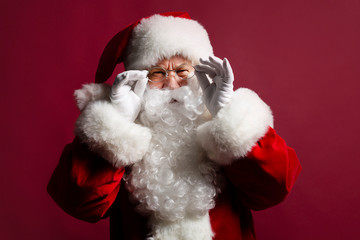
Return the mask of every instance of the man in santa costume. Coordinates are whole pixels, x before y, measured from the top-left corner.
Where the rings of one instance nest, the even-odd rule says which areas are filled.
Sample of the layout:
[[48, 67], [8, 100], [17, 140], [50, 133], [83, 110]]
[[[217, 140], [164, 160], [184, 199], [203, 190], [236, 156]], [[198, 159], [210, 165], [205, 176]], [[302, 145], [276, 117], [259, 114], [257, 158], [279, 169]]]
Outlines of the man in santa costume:
[[[251, 210], [261, 210], [277, 204], [284, 200], [292, 187], [300, 171], [301, 167], [293, 149], [289, 148], [273, 129], [273, 117], [270, 109], [253, 91], [243, 88], [233, 91], [234, 76], [228, 60], [215, 57], [206, 31], [198, 22], [191, 20], [188, 14], [176, 12], [150, 16], [132, 24], [116, 35], [107, 45], [101, 58], [96, 76], [96, 83], [85, 85], [74, 93], [81, 113], [76, 123], [74, 141], [65, 147], [59, 163], [48, 184], [48, 192], [62, 209], [76, 218], [91, 222], [110, 216], [111, 239], [203, 240], [255, 239]], [[125, 72], [118, 74], [112, 86], [104, 83], [111, 75], [116, 65], [121, 62], [125, 64]]]

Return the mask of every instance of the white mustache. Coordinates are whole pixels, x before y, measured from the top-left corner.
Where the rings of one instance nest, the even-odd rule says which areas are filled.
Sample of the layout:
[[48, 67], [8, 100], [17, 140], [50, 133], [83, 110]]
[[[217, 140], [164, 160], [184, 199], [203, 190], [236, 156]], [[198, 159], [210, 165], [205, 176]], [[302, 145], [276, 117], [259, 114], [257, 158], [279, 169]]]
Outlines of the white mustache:
[[[195, 94], [194, 93], [189, 86], [185, 86], [173, 90], [165, 89], [155, 89], [147, 88], [144, 94], [143, 108], [142, 110], [146, 112], [147, 115], [158, 116], [164, 120], [161, 116], [167, 115], [166, 111], [170, 110], [184, 116], [190, 120], [194, 120], [205, 111], [202, 96]], [[173, 120], [170, 121], [175, 124]]]

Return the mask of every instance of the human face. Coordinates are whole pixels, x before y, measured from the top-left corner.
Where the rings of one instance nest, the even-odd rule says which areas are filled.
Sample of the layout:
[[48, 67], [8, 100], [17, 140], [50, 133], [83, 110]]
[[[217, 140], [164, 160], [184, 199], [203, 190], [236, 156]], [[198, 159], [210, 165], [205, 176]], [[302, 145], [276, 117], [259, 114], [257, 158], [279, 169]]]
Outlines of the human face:
[[166, 88], [172, 90], [184, 86], [188, 84], [187, 79], [182, 79], [173, 71], [176, 70], [183, 65], [186, 64], [191, 66], [191, 61], [188, 60], [180, 56], [174, 56], [169, 59], [164, 59], [158, 62], [155, 67], [160, 67], [166, 70], [168, 74], [163, 81], [155, 82], [149, 81], [148, 83], [151, 88], [160, 88], [158, 89]]

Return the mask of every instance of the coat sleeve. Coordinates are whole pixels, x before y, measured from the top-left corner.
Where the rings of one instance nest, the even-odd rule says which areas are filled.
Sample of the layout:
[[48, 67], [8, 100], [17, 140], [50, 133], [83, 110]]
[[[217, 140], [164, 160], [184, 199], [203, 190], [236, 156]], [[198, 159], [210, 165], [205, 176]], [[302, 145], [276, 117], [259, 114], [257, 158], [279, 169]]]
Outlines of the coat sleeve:
[[227, 177], [235, 188], [235, 194], [239, 200], [246, 206], [254, 210], [261, 210], [275, 205], [283, 201], [290, 191], [301, 170], [301, 166], [294, 150], [286, 145], [285, 141], [270, 127], [265, 136], [259, 140], [246, 157], [238, 159], [231, 164], [224, 167]]
[[107, 161], [88, 149], [87, 145], [80, 142], [79, 138], [75, 138], [73, 142], [65, 147], [63, 151], [58, 164], [52, 175], [47, 187], [47, 191], [57, 204], [66, 212], [76, 218], [90, 222], [95, 222], [107, 216], [107, 212], [115, 200], [120, 188], [120, 182], [124, 173], [124, 168], [115, 168]]
[[112, 105], [108, 98], [111, 87], [105, 84], [86, 84], [80, 89], [75, 91], [75, 98], [79, 109], [81, 113], [76, 122], [75, 131], [76, 136], [75, 140], [64, 149], [59, 162], [51, 178], [47, 188], [50, 195], [64, 211], [77, 218], [91, 222], [94, 222], [106, 216], [119, 191], [121, 179], [124, 173], [124, 167], [141, 160], [147, 150], [151, 137], [151, 133], [149, 129], [124, 118], [114, 105]]
[[274, 205], [282, 201], [287, 195], [299, 174], [301, 167], [293, 149], [288, 147], [283, 139], [277, 135], [273, 128], [273, 117], [270, 108], [260, 99], [256, 93], [248, 89], [242, 88], [235, 91], [231, 102], [220, 110], [215, 117], [211, 120], [198, 127], [197, 132], [198, 141], [206, 152], [209, 158], [220, 165], [224, 166], [226, 176], [233, 185], [239, 200], [246, 206], [257, 211]]

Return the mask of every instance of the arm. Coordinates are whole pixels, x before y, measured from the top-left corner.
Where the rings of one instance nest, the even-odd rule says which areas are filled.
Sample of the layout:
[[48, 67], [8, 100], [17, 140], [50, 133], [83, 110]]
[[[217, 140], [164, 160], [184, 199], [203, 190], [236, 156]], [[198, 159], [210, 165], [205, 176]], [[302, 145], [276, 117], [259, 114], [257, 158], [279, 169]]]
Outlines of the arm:
[[57, 204], [66, 212], [76, 218], [90, 222], [95, 222], [106, 216], [107, 212], [117, 196], [120, 186], [120, 182], [124, 172], [124, 168], [116, 168], [96, 154], [90, 151], [86, 145], [81, 143], [77, 137], [73, 142], [65, 147], [61, 156], [59, 163], [50, 179], [47, 187], [47, 191]]
[[[138, 71], [132, 71], [119, 74], [112, 88], [105, 84], [92, 84], [84, 85], [82, 89], [75, 91], [75, 96], [81, 113], [76, 122], [75, 133], [91, 150], [97, 153], [113, 165], [118, 168], [129, 165], [141, 160], [148, 148], [151, 137], [151, 130], [133, 122], [139, 110], [141, 99], [138, 95], [142, 95], [146, 85], [146, 79], [143, 79], [135, 84], [134, 91], [131, 90], [131, 86], [127, 85], [130, 81], [134, 84], [133, 78], [137, 77]], [[145, 75], [141, 71], [140, 75]]]
[[251, 90], [242, 88], [235, 91], [230, 103], [222, 108], [212, 120], [198, 127], [198, 140], [207, 153], [210, 159], [223, 166], [227, 177], [235, 188], [239, 200], [249, 208], [258, 210], [272, 206], [282, 201], [286, 196], [290, 190], [301, 169], [301, 167], [293, 149], [289, 148], [283, 139], [278, 136], [273, 129], [273, 118], [270, 108]]
[[286, 145], [285, 141], [270, 127], [265, 136], [259, 140], [246, 157], [237, 160], [228, 166], [224, 166], [227, 177], [235, 187], [236, 191], [236, 195], [243, 204], [253, 210], [261, 210], [275, 205], [283, 201], [290, 191], [301, 170], [300, 164], [294, 150]]
[[53, 174], [48, 185], [48, 192], [59, 206], [66, 212], [77, 218], [91, 222], [94, 222], [106, 216], [119, 191], [121, 179], [124, 173], [124, 167], [137, 161], [141, 160], [146, 151], [151, 138], [150, 130], [139, 125], [130, 120], [123, 112], [119, 110], [119, 104], [114, 104], [109, 100], [110, 86], [103, 84], [91, 84], [84, 85], [82, 89], [75, 91], [75, 97], [81, 113], [76, 123], [75, 133], [77, 137], [71, 144], [67, 145], [63, 151], [60, 161]]

